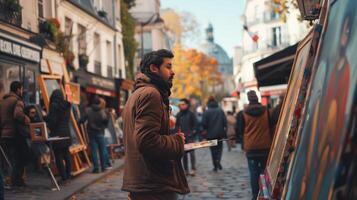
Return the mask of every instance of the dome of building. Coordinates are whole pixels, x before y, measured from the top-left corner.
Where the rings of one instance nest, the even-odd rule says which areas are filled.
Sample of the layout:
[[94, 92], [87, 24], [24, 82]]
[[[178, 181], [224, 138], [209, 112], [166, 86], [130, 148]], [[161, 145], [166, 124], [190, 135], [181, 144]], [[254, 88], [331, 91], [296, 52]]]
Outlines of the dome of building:
[[219, 67], [219, 71], [223, 74], [232, 75], [233, 73], [233, 65], [232, 61], [228, 56], [225, 50], [219, 45], [214, 42], [213, 28], [212, 24], [209, 24], [208, 28], [206, 30], [206, 41], [204, 44], [200, 45], [199, 50], [209, 56], [213, 57], [217, 60]]

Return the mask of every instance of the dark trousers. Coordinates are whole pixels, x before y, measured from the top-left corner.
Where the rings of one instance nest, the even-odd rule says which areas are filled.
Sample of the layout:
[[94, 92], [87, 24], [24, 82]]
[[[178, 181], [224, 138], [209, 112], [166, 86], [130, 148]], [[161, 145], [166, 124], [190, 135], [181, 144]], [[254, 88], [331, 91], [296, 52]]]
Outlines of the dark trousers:
[[178, 195], [176, 193], [172, 192], [168, 193], [154, 193], [156, 194], [150, 193], [129, 193], [128, 198], [128, 200], [176, 200], [178, 199]]
[[12, 138], [7, 138], [3, 139], [3, 147], [4, 151], [12, 166], [11, 173], [11, 181], [12, 185], [20, 185], [24, 183], [24, 178], [23, 178], [25, 170], [26, 161], [28, 160], [25, 155], [25, 150], [23, 145], [26, 145], [19, 142], [18, 139]]
[[[97, 170], [98, 168], [99, 170], [98, 162], [98, 158], [97, 154], [99, 153], [100, 160], [100, 164], [103, 171], [104, 170], [106, 165], [105, 164], [107, 159], [106, 154], [106, 147], [104, 138], [104, 134], [89, 134], [89, 140], [91, 150], [91, 154], [93, 165], [93, 169]], [[109, 159], [109, 156], [108, 157]]]
[[212, 159], [213, 165], [215, 170], [219, 168], [221, 168], [221, 163], [220, 163], [221, 161], [223, 149], [223, 142], [221, 141], [219, 141], [217, 146], [210, 147]]
[[[70, 178], [71, 174], [72, 165], [71, 164], [71, 156], [69, 151], [69, 147], [65, 147], [63, 148], [57, 148], [53, 149], [55, 156], [56, 165], [59, 172], [62, 180], [66, 180]], [[65, 161], [65, 165], [64, 163]]]
[[190, 156], [191, 164], [191, 168], [192, 170], [196, 170], [195, 163], [196, 163], [195, 154], [194, 150], [188, 152], [186, 152], [183, 157], [183, 163], [185, 171], [188, 171], [189, 167], [188, 166], [188, 156]]
[[259, 181], [260, 173], [261, 175], [264, 171], [266, 166], [266, 163], [268, 158], [268, 154], [264, 155], [247, 156], [249, 172], [250, 172], [250, 180], [253, 197], [253, 199], [256, 199], [258, 195], [259, 191]]

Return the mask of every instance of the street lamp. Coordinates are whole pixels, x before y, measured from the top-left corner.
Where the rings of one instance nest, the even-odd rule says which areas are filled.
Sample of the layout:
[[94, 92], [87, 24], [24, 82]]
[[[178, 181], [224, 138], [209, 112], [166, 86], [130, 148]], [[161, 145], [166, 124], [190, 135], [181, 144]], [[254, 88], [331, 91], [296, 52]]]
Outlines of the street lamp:
[[299, 9], [304, 20], [309, 20], [311, 21], [317, 19], [319, 16], [320, 11], [321, 7], [321, 0], [312, 0], [308, 1], [304, 0], [298, 0], [298, 3]]

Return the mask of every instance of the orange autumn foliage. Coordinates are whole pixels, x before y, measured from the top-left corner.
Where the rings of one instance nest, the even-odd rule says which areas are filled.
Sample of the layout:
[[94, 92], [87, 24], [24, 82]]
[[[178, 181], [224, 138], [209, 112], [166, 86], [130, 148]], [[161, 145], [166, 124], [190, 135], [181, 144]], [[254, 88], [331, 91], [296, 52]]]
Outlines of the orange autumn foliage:
[[194, 49], [185, 50], [178, 44], [176, 44], [173, 49], [174, 54], [175, 56], [173, 60], [173, 67], [176, 75], [175, 76], [174, 83], [172, 91], [173, 92], [172, 97], [181, 98], [190, 97], [192, 96], [201, 97], [201, 99], [205, 99], [210, 95], [212, 95], [212, 87], [222, 84], [221, 75], [218, 69], [218, 64], [215, 58], [210, 57]]

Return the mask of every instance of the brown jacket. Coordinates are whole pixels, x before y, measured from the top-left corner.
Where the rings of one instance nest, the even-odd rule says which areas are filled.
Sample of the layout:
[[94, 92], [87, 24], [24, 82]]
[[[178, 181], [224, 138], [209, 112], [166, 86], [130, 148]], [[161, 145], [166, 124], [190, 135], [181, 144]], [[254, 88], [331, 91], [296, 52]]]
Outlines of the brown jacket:
[[265, 150], [269, 151], [272, 141], [272, 137], [269, 119], [269, 111], [264, 107], [260, 105], [251, 105], [243, 112], [244, 120], [244, 129], [243, 142], [244, 140], [243, 148], [245, 151], [260, 150]]
[[127, 103], [123, 111], [123, 119], [124, 141], [126, 155], [125, 160], [123, 184], [122, 190], [134, 193], [158, 193], [173, 192], [183, 194], [190, 192], [188, 186], [180, 160], [184, 153], [184, 144], [178, 135], [169, 135], [169, 115], [168, 110], [158, 90], [154, 85], [150, 84], [150, 79], [142, 74], [138, 74], [136, 82], [136, 88], [133, 94], [129, 98]]
[[16, 134], [15, 120], [16, 120], [21, 123], [28, 124], [30, 120], [29, 119], [24, 113], [24, 104], [20, 97], [15, 94], [16, 93], [11, 92], [10, 93], [4, 96], [2, 101], [0, 101], [0, 122], [1, 138], [13, 138]]

